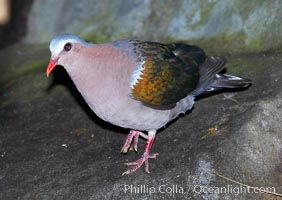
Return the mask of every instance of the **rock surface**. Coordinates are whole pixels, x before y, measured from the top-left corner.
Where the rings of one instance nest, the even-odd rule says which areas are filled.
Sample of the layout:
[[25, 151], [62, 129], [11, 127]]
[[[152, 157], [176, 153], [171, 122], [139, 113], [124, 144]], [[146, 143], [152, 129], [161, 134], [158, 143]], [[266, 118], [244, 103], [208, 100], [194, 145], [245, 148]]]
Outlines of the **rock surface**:
[[82, 0], [78, 1], [74, 0], [63, 0], [59, 1], [53, 0], [35, 0], [29, 16], [27, 35], [24, 40], [31, 43], [38, 42], [49, 42], [54, 35], [63, 32], [69, 32], [78, 34], [84, 38], [98, 43], [102, 42], [106, 42], [120, 38], [135, 38], [159, 41], [188, 41], [206, 47], [214, 52], [247, 52], [274, 51], [281, 50], [282, 42], [281, 38], [282, 26], [282, 2], [278, 0], [265, 1], [263, 0], [247, 1], [225, 0], [217, 1], [213, 0], [205, 1], [181, 0], [177, 1], [173, 0], [156, 1], [146, 0], [138, 0], [134, 1], [122, 0], [111, 1], [111, 0], [98, 1]]
[[[152, 150], [160, 154], [157, 159], [150, 162], [151, 174], [146, 174], [143, 168], [135, 173], [128, 176], [121, 175], [127, 168], [123, 163], [134, 160], [139, 156], [130, 150], [127, 155], [119, 154], [128, 131], [108, 124], [98, 119], [89, 109], [62, 68], [55, 69], [53, 81], [45, 77], [45, 71], [50, 55], [46, 45], [25, 45], [19, 44], [0, 51], [1, 62], [0, 75], [0, 199], [43, 199], [208, 199], [276, 199], [269, 194], [240, 191], [240, 186], [216, 175], [217, 173], [254, 187], [274, 187], [277, 193], [281, 193], [282, 178], [281, 174], [282, 116], [282, 72], [281, 68], [282, 54], [252, 54], [228, 57], [227, 69], [229, 74], [240, 75], [253, 80], [253, 84], [248, 90], [223, 93], [198, 99], [193, 110], [169, 125], [158, 134]], [[228, 192], [219, 193], [215, 188], [229, 188]], [[139, 151], [143, 149], [145, 141], [140, 140]]]

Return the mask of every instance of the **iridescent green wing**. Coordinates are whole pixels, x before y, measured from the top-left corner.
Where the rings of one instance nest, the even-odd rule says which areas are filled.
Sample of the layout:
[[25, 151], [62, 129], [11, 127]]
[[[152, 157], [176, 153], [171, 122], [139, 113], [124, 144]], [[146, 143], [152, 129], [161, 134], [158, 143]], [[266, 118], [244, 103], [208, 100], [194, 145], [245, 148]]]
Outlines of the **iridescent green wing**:
[[134, 56], [138, 65], [132, 77], [131, 85], [133, 98], [142, 102], [146, 105], [157, 107], [173, 106], [197, 87], [199, 79], [199, 65], [204, 61], [205, 55], [203, 52], [196, 56], [190, 51], [193, 46], [188, 45], [176, 44], [167, 45], [153, 42], [145, 42], [132, 40]]

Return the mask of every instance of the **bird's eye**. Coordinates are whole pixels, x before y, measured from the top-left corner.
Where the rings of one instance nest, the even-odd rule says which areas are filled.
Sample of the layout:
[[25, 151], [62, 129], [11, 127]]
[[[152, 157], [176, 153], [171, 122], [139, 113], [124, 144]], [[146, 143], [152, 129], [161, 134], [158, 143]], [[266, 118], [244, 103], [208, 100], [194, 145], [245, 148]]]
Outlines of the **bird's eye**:
[[70, 43], [66, 43], [64, 47], [65, 52], [66, 51], [70, 51], [72, 47], [72, 44]]

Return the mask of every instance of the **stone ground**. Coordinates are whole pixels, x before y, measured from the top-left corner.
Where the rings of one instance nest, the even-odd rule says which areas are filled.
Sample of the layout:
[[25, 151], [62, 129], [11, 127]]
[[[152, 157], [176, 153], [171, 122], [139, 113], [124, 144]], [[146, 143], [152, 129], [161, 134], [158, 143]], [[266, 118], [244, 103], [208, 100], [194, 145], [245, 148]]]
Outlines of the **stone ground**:
[[282, 169], [281, 165], [282, 127], [281, 123], [282, 113], [282, 72], [281, 68], [282, 54], [229, 55], [227, 66], [229, 74], [240, 75], [253, 80], [253, 84], [248, 90], [228, 92], [208, 96], [198, 99], [193, 110], [172, 123], [160, 131], [151, 150], [160, 154], [157, 158], [150, 160], [150, 174], [145, 173], [143, 168], [132, 174], [121, 176], [128, 169], [123, 163], [135, 160], [142, 155], [145, 141], [140, 139], [138, 154], [131, 150], [124, 156], [120, 151], [128, 131], [109, 124], [97, 118], [87, 106], [62, 68], [57, 68], [51, 78], [46, 78], [45, 71], [50, 55], [46, 45], [31, 46], [18, 44], [0, 51], [1, 62], [0, 73], [0, 199], [22, 199], [26, 200], [35, 199], [47, 200], [54, 199], [202, 199], [282, 199], [278, 196], [257, 192], [252, 189], [248, 192], [237, 184], [218, 176], [217, 173], [242, 183], [263, 189], [271, 189], [278, 193], [282, 193]]

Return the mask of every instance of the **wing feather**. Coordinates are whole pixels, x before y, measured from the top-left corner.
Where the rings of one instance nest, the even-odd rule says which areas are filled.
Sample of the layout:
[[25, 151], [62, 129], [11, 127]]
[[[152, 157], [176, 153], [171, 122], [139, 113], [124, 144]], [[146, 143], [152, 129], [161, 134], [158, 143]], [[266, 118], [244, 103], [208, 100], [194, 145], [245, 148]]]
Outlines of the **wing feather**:
[[[175, 44], [169, 45], [153, 42], [145, 42], [134, 40], [132, 40], [134, 55], [138, 64], [132, 76], [131, 86], [132, 90], [132, 96], [133, 98], [142, 102], [146, 105], [156, 107], [171, 107], [195, 89], [199, 80], [199, 65], [205, 57], [204, 53], [194, 46]], [[197, 55], [196, 51], [199, 51]]]

